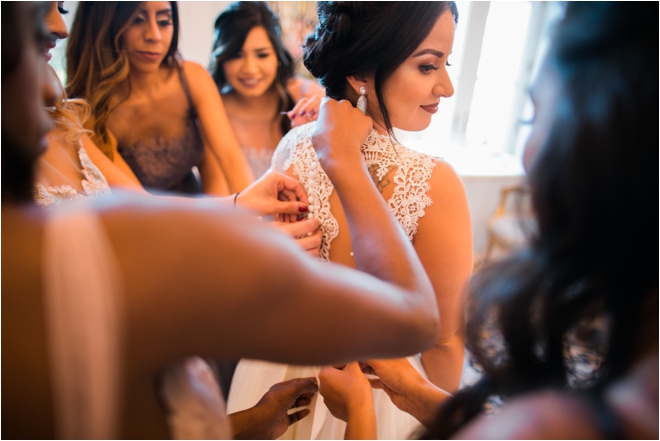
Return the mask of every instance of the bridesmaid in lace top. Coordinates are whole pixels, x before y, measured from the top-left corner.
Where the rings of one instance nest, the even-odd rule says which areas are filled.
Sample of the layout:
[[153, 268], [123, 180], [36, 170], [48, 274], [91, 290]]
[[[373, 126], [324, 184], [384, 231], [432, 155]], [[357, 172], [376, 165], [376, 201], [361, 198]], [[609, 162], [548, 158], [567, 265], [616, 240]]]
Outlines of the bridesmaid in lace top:
[[260, 176], [270, 167], [272, 154], [282, 137], [292, 128], [316, 119], [320, 100], [325, 91], [314, 81], [294, 76], [295, 62], [283, 42], [279, 20], [265, 2], [235, 2], [216, 18], [215, 26], [216, 36], [210, 71], [222, 96], [230, 123], [255, 176]]
[[73, 98], [84, 98], [92, 104], [93, 116], [87, 127], [93, 131], [92, 139], [106, 155], [121, 167], [126, 167], [119, 157], [123, 157], [144, 187], [149, 190], [172, 191], [189, 194], [202, 192], [222, 196], [241, 191], [254, 180], [253, 176], [231, 129], [220, 97], [210, 75], [198, 64], [181, 60], [178, 54], [179, 19], [176, 2], [82, 2], [78, 7], [67, 47], [67, 94]]

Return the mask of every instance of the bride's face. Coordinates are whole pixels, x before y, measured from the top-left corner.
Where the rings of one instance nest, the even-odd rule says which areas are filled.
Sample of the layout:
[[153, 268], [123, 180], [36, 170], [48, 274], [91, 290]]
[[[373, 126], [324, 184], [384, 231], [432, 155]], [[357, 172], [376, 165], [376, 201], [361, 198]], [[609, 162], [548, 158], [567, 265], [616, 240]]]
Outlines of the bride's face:
[[[446, 68], [448, 56], [452, 51], [455, 30], [453, 13], [448, 8], [438, 19], [430, 33], [419, 46], [394, 72], [383, 84], [383, 97], [393, 127], [408, 131], [419, 131], [428, 127], [431, 121], [431, 116], [437, 112], [440, 99], [453, 96], [454, 90]], [[381, 119], [377, 104], [374, 100], [368, 100], [370, 114], [377, 120]], [[384, 126], [376, 122], [384, 130]], [[374, 93], [368, 98], [375, 97]]]

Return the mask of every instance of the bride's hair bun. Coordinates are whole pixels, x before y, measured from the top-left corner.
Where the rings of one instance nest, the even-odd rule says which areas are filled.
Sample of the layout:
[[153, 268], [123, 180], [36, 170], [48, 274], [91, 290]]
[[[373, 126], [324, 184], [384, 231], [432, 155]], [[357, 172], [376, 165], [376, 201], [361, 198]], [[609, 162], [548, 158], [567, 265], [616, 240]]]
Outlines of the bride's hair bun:
[[305, 65], [312, 75], [318, 78], [322, 78], [327, 69], [326, 63], [327, 61], [326, 54], [334, 54], [349, 46], [351, 42], [351, 36], [353, 32], [353, 22], [352, 11], [348, 4], [357, 2], [318, 2], [318, 11], [319, 23], [316, 28], [314, 33], [310, 34], [307, 38], [305, 46], [304, 61]]
[[327, 96], [336, 99], [355, 98], [355, 93], [349, 91], [346, 77], [358, 75], [373, 76], [375, 83], [375, 92], [386, 127], [391, 131], [391, 126], [387, 110], [384, 105], [381, 92], [383, 83], [396, 69], [421, 43], [429, 33], [442, 13], [448, 9], [452, 12], [456, 23], [458, 19], [458, 13], [454, 2], [371, 2], [349, 1], [319, 1], [318, 6], [318, 14], [319, 22], [314, 32], [307, 37], [303, 52], [303, 63], [312, 75], [325, 87]]

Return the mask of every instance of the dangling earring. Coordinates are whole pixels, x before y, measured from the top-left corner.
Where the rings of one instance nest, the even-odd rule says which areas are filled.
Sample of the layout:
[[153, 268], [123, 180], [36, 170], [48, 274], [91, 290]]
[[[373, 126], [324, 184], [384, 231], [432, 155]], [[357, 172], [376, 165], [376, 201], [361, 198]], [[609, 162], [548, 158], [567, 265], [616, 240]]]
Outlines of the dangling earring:
[[361, 85], [360, 90], [360, 97], [358, 98], [356, 107], [364, 114], [366, 114], [367, 104], [366, 91], [366, 87]]

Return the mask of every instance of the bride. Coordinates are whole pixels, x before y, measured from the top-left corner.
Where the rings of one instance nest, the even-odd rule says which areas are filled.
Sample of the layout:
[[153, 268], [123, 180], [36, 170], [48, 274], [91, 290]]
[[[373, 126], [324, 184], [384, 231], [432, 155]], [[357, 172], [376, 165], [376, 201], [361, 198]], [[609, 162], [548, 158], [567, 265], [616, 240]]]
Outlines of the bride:
[[[441, 99], [452, 96], [453, 88], [446, 69], [447, 59], [451, 52], [458, 14], [454, 2], [395, 2], [391, 3], [347, 2], [320, 2], [318, 9], [320, 23], [307, 40], [304, 55], [304, 64], [326, 89], [327, 96], [336, 100], [348, 100], [373, 119], [373, 129], [360, 149], [362, 159], [354, 164], [343, 163], [338, 166], [347, 174], [357, 167], [366, 166], [376, 186], [412, 243], [433, 285], [441, 320], [438, 340], [432, 348], [409, 359], [421, 374], [446, 391], [452, 393], [458, 390], [464, 353], [463, 321], [464, 294], [472, 265], [471, 227], [466, 197], [461, 180], [447, 163], [439, 159], [407, 149], [395, 139], [393, 128], [417, 132], [428, 127]], [[330, 100], [325, 103], [326, 117], [322, 114], [318, 121], [291, 130], [281, 141], [273, 157], [275, 168], [299, 179], [309, 195], [310, 216], [319, 219], [323, 236], [319, 258], [355, 268], [357, 241], [368, 242], [369, 237], [350, 238], [350, 227], [334, 185], [320, 165], [312, 144], [318, 141], [312, 135], [316, 124], [333, 124], [327, 115], [340, 111], [343, 103]], [[318, 368], [290, 366], [243, 359], [237, 368], [229, 395], [228, 411], [233, 412], [252, 406], [273, 383], [291, 378], [318, 375]], [[311, 416], [290, 428], [282, 438], [309, 439], [343, 439], [345, 424], [331, 416], [320, 397], [310, 405]], [[416, 420], [396, 409], [382, 391], [373, 391], [377, 412], [378, 438], [408, 438], [420, 425]], [[361, 193], [361, 188], [351, 188], [354, 193]]]

